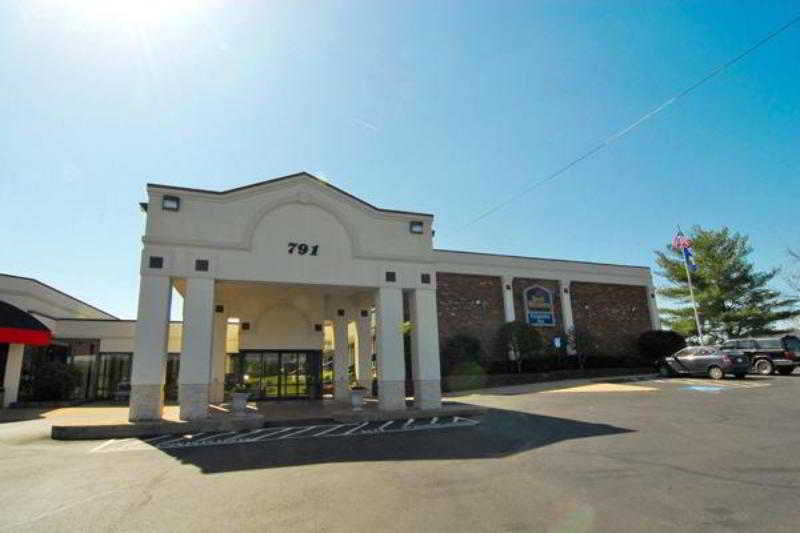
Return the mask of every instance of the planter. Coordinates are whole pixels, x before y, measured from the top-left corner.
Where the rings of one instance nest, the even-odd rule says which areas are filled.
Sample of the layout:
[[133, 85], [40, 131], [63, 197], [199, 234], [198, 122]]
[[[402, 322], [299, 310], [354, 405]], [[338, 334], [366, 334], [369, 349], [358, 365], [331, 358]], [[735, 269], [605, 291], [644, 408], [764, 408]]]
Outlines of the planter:
[[364, 398], [367, 391], [363, 389], [351, 389], [351, 399], [352, 407], [354, 411], [359, 411], [363, 409], [364, 402]]
[[235, 392], [231, 394], [231, 406], [232, 412], [237, 413], [245, 413], [247, 408], [247, 402], [249, 398], [250, 394], [249, 392]]

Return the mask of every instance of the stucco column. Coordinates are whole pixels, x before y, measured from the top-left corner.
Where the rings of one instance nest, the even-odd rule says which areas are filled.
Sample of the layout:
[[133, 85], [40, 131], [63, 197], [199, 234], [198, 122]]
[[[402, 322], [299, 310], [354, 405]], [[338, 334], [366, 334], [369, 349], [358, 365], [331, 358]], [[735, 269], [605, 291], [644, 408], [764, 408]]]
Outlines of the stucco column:
[[403, 321], [403, 303], [401, 289], [384, 287], [377, 290], [376, 299], [377, 325], [377, 361], [379, 408], [383, 410], [400, 410], [405, 409], [405, 364], [403, 346], [403, 337], [401, 329]]
[[129, 418], [131, 422], [161, 419], [163, 413], [164, 391], [172, 286], [170, 277], [142, 275], [140, 281], [137, 321], [135, 326], [134, 351], [132, 364]]
[[3, 403], [3, 407], [8, 407], [18, 400], [19, 385], [21, 377], [21, 373], [24, 351], [24, 344], [10, 344], [8, 348], [3, 385], [4, 390]]
[[206, 278], [187, 278], [184, 299], [182, 347], [180, 359], [179, 388], [180, 418], [184, 420], [205, 419], [208, 415], [209, 393], [209, 384], [214, 323], [214, 280]]
[[[567, 335], [574, 329], [574, 322], [571, 297], [571, 281], [567, 279], [563, 279], [559, 281], [559, 286], [561, 306], [562, 321], [564, 330]], [[569, 343], [567, 338], [562, 341], [566, 343], [566, 349], [568, 354], [572, 354], [576, 353], [574, 348]]]
[[410, 309], [412, 350], [411, 354], [415, 396], [415, 406], [420, 409], [436, 409], [441, 407], [441, 380], [438, 329], [438, 320], [435, 290], [429, 290], [417, 289], [412, 292], [409, 302]]
[[349, 375], [348, 324], [347, 318], [345, 314], [340, 315], [341, 310], [337, 310], [337, 315], [333, 321], [334, 327], [334, 399], [338, 401], [350, 401]]
[[212, 358], [210, 372], [210, 376], [209, 399], [210, 403], [222, 403], [224, 399], [225, 371], [226, 355], [227, 325], [227, 315], [223, 312], [215, 312], [214, 317], [214, 322]]
[[502, 288], [505, 322], [512, 322], [516, 320], [515, 313], [513, 290], [513, 276], [502, 276]]
[[656, 289], [652, 284], [647, 287], [647, 295], [650, 319], [651, 323], [651, 327], [653, 330], [657, 330], [661, 329], [660, 316], [659, 311], [657, 306], [656, 295]]
[[370, 321], [369, 309], [361, 309], [356, 320], [357, 338], [357, 361], [356, 368], [357, 380], [360, 385], [367, 388], [368, 394], [371, 390], [372, 375], [371, 368], [371, 357], [372, 353], [371, 346]]

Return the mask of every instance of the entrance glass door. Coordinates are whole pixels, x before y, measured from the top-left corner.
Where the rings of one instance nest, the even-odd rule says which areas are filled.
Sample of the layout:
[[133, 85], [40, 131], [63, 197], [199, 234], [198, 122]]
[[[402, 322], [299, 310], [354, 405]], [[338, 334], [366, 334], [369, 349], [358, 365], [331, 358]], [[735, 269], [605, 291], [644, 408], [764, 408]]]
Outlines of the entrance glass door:
[[264, 362], [263, 385], [263, 389], [262, 397], [276, 399], [280, 397], [280, 389], [282, 373], [282, 369], [280, 353], [261, 353]]
[[238, 355], [237, 372], [239, 383], [246, 385], [253, 399], [321, 399], [321, 353], [317, 351], [269, 351], [251, 351], [243, 352]]

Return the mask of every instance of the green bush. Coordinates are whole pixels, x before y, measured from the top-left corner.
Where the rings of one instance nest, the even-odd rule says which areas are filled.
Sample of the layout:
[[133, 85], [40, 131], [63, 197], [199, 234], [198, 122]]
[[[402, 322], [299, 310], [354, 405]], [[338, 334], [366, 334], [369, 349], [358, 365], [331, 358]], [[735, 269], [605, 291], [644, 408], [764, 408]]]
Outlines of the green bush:
[[486, 372], [482, 366], [473, 360], [455, 364], [446, 378], [447, 388], [451, 391], [477, 389], [485, 387], [487, 380], [487, 376]]
[[441, 352], [441, 363], [442, 373], [445, 375], [452, 373], [457, 366], [466, 363], [473, 363], [478, 364], [482, 353], [481, 341], [477, 338], [469, 335], [461, 334], [448, 338]]
[[81, 383], [82, 377], [80, 371], [73, 367], [63, 363], [55, 361], [43, 362], [35, 366], [32, 380], [33, 398], [38, 401], [62, 401], [71, 399], [75, 390]]
[[523, 363], [524, 360], [533, 360], [536, 356], [542, 350], [544, 343], [541, 335], [535, 327], [521, 321], [516, 321], [503, 324], [499, 329], [496, 339], [498, 353], [505, 353], [512, 352], [517, 363], [517, 371], [522, 373]]
[[652, 330], [644, 332], [639, 338], [637, 342], [641, 355], [649, 361], [653, 361], [671, 354], [685, 347], [686, 343], [685, 338], [677, 332], [670, 330]]

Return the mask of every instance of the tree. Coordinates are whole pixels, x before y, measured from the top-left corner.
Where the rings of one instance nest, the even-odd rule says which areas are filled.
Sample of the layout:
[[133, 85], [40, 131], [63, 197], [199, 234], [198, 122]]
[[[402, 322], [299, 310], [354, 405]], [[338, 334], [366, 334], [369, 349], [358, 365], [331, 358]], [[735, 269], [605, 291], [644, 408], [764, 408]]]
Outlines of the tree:
[[71, 399], [74, 392], [81, 382], [81, 374], [79, 370], [67, 364], [56, 361], [48, 361], [35, 366], [32, 379], [34, 398], [39, 401], [59, 401]]
[[517, 364], [518, 373], [522, 373], [522, 361], [525, 359], [531, 359], [543, 348], [543, 341], [541, 336], [534, 326], [521, 321], [515, 321], [503, 324], [500, 328], [497, 335], [499, 350], [506, 353], [510, 353]]
[[[781, 297], [781, 293], [768, 287], [769, 282], [780, 272], [777, 268], [764, 272], [757, 272], [748, 258], [752, 251], [748, 237], [731, 231], [726, 226], [719, 230], [707, 230], [695, 225], [690, 233], [697, 270], [692, 273], [692, 281], [703, 331], [713, 336], [726, 338], [777, 333], [781, 331], [775, 327], [776, 323], [798, 316], [797, 299]], [[680, 334], [687, 336], [697, 336], [697, 330], [691, 305], [687, 277], [682, 254], [667, 244], [666, 251], [656, 251], [656, 262], [662, 270], [659, 274], [670, 282], [671, 286], [659, 289], [659, 294], [680, 304], [676, 307], [663, 309], [665, 323]]]
[[[800, 296], [800, 269], [797, 269], [789, 274], [786, 281], [792, 290]], [[788, 252], [793, 261], [799, 265], [800, 265], [800, 253], [790, 249]]]
[[685, 347], [686, 343], [684, 337], [675, 331], [667, 330], [652, 330], [642, 333], [637, 342], [642, 355], [648, 359], [653, 361], [672, 354]]

